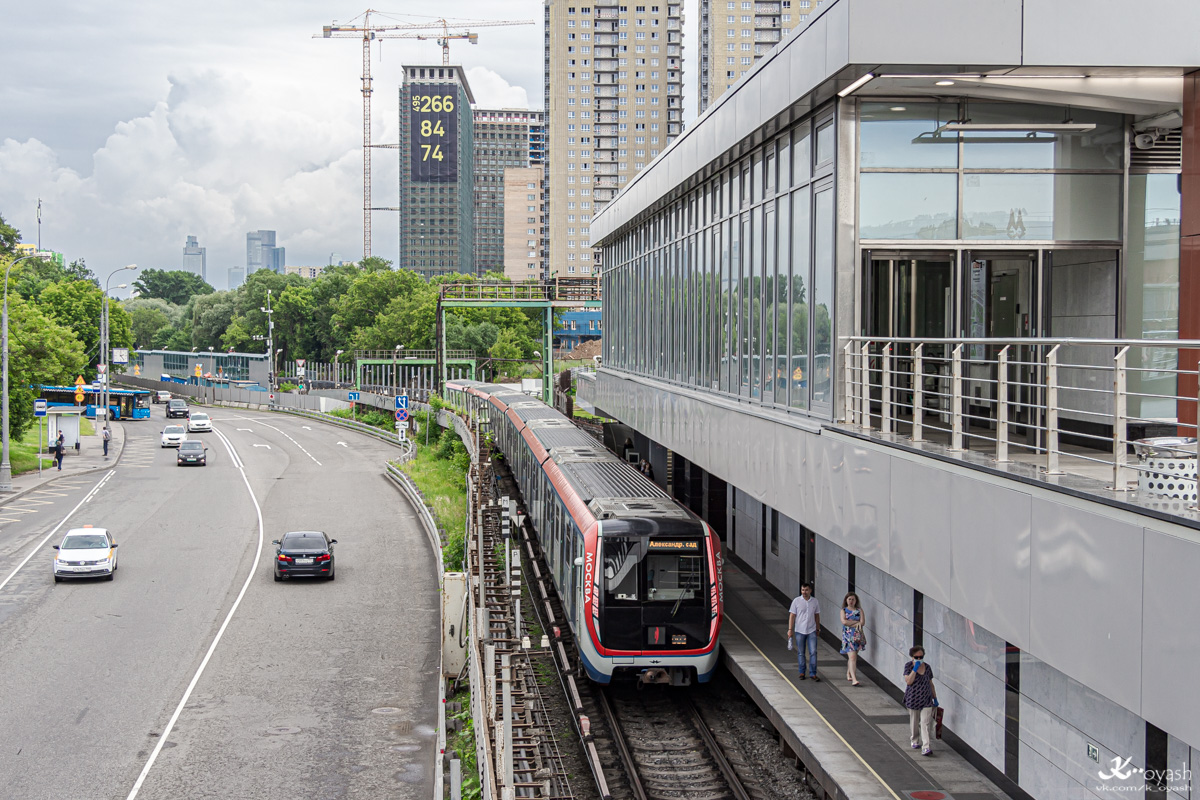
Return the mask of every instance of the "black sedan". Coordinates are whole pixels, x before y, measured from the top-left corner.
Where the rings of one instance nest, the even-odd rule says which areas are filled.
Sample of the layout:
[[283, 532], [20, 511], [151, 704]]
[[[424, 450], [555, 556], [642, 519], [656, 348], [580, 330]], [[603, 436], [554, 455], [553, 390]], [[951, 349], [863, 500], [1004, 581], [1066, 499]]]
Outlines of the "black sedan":
[[272, 542], [276, 547], [273, 571], [274, 581], [280, 581], [287, 577], [299, 576], [323, 577], [329, 580], [335, 580], [334, 546], [338, 540], [329, 538], [325, 533], [318, 531], [293, 531], [284, 534], [283, 538]]
[[206, 453], [208, 448], [201, 441], [191, 440], [185, 440], [179, 444], [179, 448], [177, 456], [177, 465], [181, 466], [188, 465], [193, 465], [206, 466]]

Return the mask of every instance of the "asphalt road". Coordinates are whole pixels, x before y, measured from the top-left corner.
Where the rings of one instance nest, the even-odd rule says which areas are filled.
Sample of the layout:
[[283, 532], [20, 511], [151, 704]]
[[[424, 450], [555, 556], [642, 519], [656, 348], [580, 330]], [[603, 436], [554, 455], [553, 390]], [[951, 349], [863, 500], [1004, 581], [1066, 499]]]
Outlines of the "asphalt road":
[[[55, 510], [33, 523], [7, 527], [0, 542], [0, 776], [0, 798], [60, 800], [107, 798], [423, 798], [432, 795], [439, 639], [436, 559], [410, 508], [382, 472], [382, 463], [397, 452], [375, 439], [285, 415], [213, 408], [216, 432], [196, 435], [209, 445], [206, 468], [178, 468], [174, 450], [159, 448], [163, 410], [155, 408], [151, 422], [125, 423], [126, 447], [116, 468], [56, 486]], [[120, 565], [114, 581], [52, 582], [49, 567], [53, 545], [65, 529], [89, 523], [115, 532]], [[337, 539], [335, 580], [272, 581], [272, 538], [294, 529], [322, 529]], [[60, 531], [45, 538], [77, 503]]]

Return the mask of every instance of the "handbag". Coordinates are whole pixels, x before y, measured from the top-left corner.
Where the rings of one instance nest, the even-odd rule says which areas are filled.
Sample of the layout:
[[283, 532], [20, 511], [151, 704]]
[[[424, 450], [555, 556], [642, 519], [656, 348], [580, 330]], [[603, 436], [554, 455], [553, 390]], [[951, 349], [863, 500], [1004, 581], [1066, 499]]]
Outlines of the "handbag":
[[861, 650], [865, 650], [867, 647], [867, 638], [864, 631], [860, 628], [858, 631], [857, 636], [859, 648]]
[[935, 708], [935, 738], [939, 740], [943, 738], [943, 725], [944, 709], [939, 706]]

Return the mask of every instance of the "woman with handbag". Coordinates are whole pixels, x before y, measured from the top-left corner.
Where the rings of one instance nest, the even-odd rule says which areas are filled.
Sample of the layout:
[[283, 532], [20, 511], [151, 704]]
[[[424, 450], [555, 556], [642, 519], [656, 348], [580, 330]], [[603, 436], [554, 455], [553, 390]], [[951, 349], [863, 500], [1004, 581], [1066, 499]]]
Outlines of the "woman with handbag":
[[848, 656], [847, 680], [854, 686], [860, 686], [856, 671], [858, 652], [866, 648], [866, 639], [864, 630], [865, 622], [865, 616], [856, 593], [850, 592], [845, 595], [841, 612], [842, 634], [842, 648], [840, 652]]

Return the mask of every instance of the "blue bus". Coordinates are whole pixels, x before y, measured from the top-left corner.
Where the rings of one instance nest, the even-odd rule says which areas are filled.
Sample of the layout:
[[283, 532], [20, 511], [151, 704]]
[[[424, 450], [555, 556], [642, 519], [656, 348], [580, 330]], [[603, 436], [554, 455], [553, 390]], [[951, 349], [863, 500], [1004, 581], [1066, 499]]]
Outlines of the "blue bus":
[[[114, 419], [130, 419], [137, 420], [150, 418], [150, 390], [110, 388], [109, 393], [109, 418]], [[47, 400], [49, 406], [78, 406], [75, 400], [76, 386], [49, 386], [41, 385], [36, 387], [41, 396]], [[80, 387], [84, 395], [85, 416], [95, 419], [98, 415], [102, 417], [103, 390], [97, 391], [90, 384]]]

